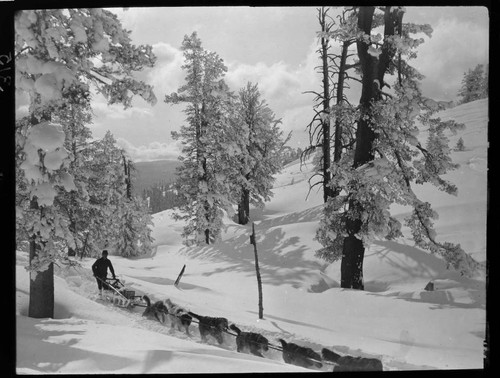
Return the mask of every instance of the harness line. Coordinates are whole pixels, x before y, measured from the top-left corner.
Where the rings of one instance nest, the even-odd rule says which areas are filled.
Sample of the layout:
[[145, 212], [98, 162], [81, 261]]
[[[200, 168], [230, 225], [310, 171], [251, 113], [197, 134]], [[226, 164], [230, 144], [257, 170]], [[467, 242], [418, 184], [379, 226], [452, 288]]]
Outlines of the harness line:
[[[316, 362], [329, 365], [336, 366], [337, 364], [329, 361], [321, 360], [317, 360], [307, 356], [303, 356], [307, 359]], [[268, 343], [268, 347], [271, 349], [277, 350], [278, 351], [283, 352], [283, 348], [277, 345], [271, 344], [273, 343]], [[228, 331], [224, 329], [220, 331], [235, 337], [239, 336], [238, 335]], [[261, 345], [263, 344], [252, 340], [246, 340], [249, 342], [255, 344]], [[181, 317], [176, 314], [172, 314], [174, 313], [167, 312], [167, 314], [180, 318]], [[196, 319], [192, 317], [192, 322], [193, 322], [197, 324], [201, 323]], [[215, 327], [211, 325], [206, 325], [210, 328], [215, 328]], [[296, 352], [289, 352], [293, 354], [299, 354]]]
[[[130, 303], [131, 302], [129, 298], [127, 298], [109, 283], [97, 276], [95, 277], [104, 283], [109, 287], [116, 293], [125, 300]], [[317, 360], [307, 356], [303, 356], [308, 360], [320, 363], [325, 364], [336, 366], [337, 364], [333, 363], [333, 362], [321, 360]], [[283, 352], [283, 348], [277, 345], [271, 344], [273, 343], [268, 343], [268, 348]], [[223, 329], [220, 331], [235, 337], [239, 335], [232, 333], [225, 329]], [[167, 311], [166, 314], [176, 317], [180, 319], [179, 315]], [[192, 317], [191, 321], [197, 324], [201, 324], [199, 320]], [[255, 344], [261, 345], [263, 344], [252, 340], [248, 340], [246, 341]], [[217, 328], [212, 325], [206, 324], [210, 328]], [[137, 304], [133, 304], [142, 307], [146, 307], [148, 306]], [[296, 352], [290, 352], [288, 353], [299, 354]], [[164, 313], [166, 311], [159, 310]], [[118, 279], [115, 280], [119, 281]]]

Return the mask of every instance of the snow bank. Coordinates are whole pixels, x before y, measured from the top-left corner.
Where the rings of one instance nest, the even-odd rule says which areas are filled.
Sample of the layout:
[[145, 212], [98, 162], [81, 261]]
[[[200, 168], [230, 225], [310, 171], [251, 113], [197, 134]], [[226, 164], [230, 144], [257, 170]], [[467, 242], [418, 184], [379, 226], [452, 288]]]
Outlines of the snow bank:
[[[323, 346], [344, 354], [381, 358], [385, 370], [460, 369], [481, 369], [483, 365], [483, 347], [486, 319], [485, 278], [466, 279], [446, 269], [442, 259], [419, 249], [408, 239], [393, 241], [378, 240], [367, 250], [364, 265], [365, 291], [340, 289], [340, 262], [328, 264], [313, 255], [320, 245], [313, 238], [321, 210], [322, 193], [313, 190], [307, 199], [309, 171], [297, 163], [289, 165], [277, 178], [272, 201], [263, 210], [251, 209], [251, 217], [255, 224], [263, 290], [264, 319], [258, 319], [258, 303], [253, 246], [248, 243], [252, 225], [242, 226], [229, 222], [221, 242], [209, 246], [183, 247], [180, 235], [183, 225], [172, 220], [170, 210], [154, 215], [155, 254], [141, 258], [127, 259], [116, 256], [110, 257], [120, 278], [139, 293], [146, 293], [156, 300], [168, 298], [194, 312], [210, 316], [224, 316], [244, 330], [262, 333], [274, 345], [282, 338], [320, 351]], [[31, 319], [26, 317], [29, 288], [27, 274], [21, 266], [26, 262], [27, 256], [19, 252], [16, 272], [17, 324], [17, 364], [19, 373], [140, 373], [305, 371], [298, 367], [284, 363], [279, 352], [270, 350], [264, 359], [235, 352], [235, 339], [227, 334], [224, 346], [201, 343], [196, 326], [191, 327], [192, 338], [141, 317], [141, 312], [118, 309], [95, 301], [96, 285], [90, 271], [91, 259], [83, 259], [81, 269], [57, 272], [56, 282], [56, 319]], [[436, 224], [438, 239], [459, 242], [480, 261], [486, 260], [486, 166], [480, 163], [486, 156], [487, 103], [483, 100], [446, 110], [442, 117], [462, 117], [467, 127], [463, 132], [466, 151], [453, 153], [463, 165], [449, 176], [460, 189], [457, 197], [442, 194], [425, 186], [417, 187], [418, 194], [432, 203], [440, 216]], [[172, 285], [184, 265], [186, 269], [178, 288]], [[403, 218], [407, 209], [394, 207], [396, 215]], [[424, 290], [429, 280], [434, 283], [435, 291]], [[331, 364], [321, 370], [331, 370]]]

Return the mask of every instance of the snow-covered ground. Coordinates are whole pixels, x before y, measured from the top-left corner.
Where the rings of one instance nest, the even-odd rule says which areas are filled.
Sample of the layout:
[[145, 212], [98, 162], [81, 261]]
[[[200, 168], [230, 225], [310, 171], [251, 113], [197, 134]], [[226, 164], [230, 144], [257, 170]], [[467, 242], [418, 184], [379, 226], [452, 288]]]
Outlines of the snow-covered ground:
[[[340, 262], [328, 264], [313, 255], [320, 245], [313, 240], [321, 208], [322, 194], [313, 190], [306, 201], [310, 166], [301, 167], [297, 162], [287, 166], [277, 179], [273, 199], [263, 210], [253, 210], [263, 287], [264, 319], [258, 320], [258, 296], [255, 273], [253, 247], [249, 242], [251, 226], [239, 226], [227, 218], [227, 228], [220, 243], [211, 246], [185, 247], [179, 235], [183, 225], [172, 220], [168, 211], [154, 215], [154, 235], [157, 248], [155, 255], [136, 259], [110, 257], [120, 278], [139, 293], [146, 293], [156, 300], [169, 298], [197, 313], [210, 316], [224, 316], [244, 330], [260, 332], [276, 346], [278, 337], [320, 351], [323, 346], [344, 354], [381, 358], [385, 370], [441, 369], [481, 369], [483, 365], [486, 314], [485, 275], [468, 280], [447, 269], [440, 258], [416, 248], [409, 238], [396, 241], [377, 240], [367, 252], [364, 264], [365, 291], [340, 289]], [[45, 373], [123, 373], [248, 372], [305, 371], [305, 369], [284, 363], [279, 352], [272, 349], [262, 358], [236, 352], [234, 337], [226, 335], [223, 347], [212, 341], [201, 343], [196, 325], [191, 326], [191, 337], [141, 317], [141, 308], [123, 310], [95, 300], [96, 286], [89, 269], [94, 259], [82, 260], [82, 268], [57, 271], [55, 282], [55, 319], [32, 319], [27, 316], [29, 280], [25, 270], [26, 254], [18, 251], [16, 277], [17, 372], [22, 374]], [[440, 216], [436, 224], [439, 240], [459, 243], [479, 261], [486, 261], [487, 100], [481, 100], [441, 112], [443, 119], [452, 118], [467, 125], [466, 129], [450, 137], [452, 147], [461, 135], [467, 151], [453, 153], [453, 157], [462, 167], [446, 176], [460, 188], [456, 197], [441, 193], [428, 186], [420, 186], [416, 191], [422, 198], [431, 202]], [[186, 269], [178, 289], [172, 284], [185, 263]], [[408, 209], [394, 206], [394, 213], [402, 219]], [[423, 290], [431, 279], [435, 284], [435, 292]], [[331, 364], [321, 370], [332, 370]]]

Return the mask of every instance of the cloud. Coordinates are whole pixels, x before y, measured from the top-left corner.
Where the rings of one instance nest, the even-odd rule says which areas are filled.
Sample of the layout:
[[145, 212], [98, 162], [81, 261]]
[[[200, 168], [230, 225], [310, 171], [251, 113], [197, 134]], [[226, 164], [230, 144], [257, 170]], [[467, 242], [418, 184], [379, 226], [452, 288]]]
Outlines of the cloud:
[[126, 151], [134, 162], [161, 160], [176, 160], [180, 154], [180, 144], [176, 143], [166, 144], [168, 143], [153, 142], [148, 145], [142, 145], [137, 147], [127, 140], [123, 138], [117, 138], [117, 144]]
[[318, 90], [320, 83], [320, 76], [313, 70], [317, 63], [316, 44], [315, 40], [310, 46], [309, 51], [304, 61], [296, 66], [292, 66], [280, 61], [269, 65], [263, 62], [259, 62], [255, 64], [248, 64], [237, 62], [232, 62], [228, 63], [228, 71], [225, 78], [229, 86], [236, 91], [245, 86], [247, 82], [257, 83], [262, 96], [268, 103], [277, 116], [280, 117], [289, 110], [309, 104], [312, 106], [312, 97], [303, 93], [310, 90]]
[[166, 43], [160, 42], [152, 45], [154, 54], [157, 56], [157, 61], [154, 68], [147, 70], [146, 81], [154, 86], [154, 91], [159, 101], [163, 101], [165, 95], [177, 91], [178, 87], [184, 83], [185, 73], [181, 67], [184, 62], [184, 57], [181, 50]]
[[122, 105], [116, 104], [109, 105], [102, 100], [96, 99], [92, 105], [96, 118], [100, 118], [116, 120], [130, 119], [131, 118], [141, 120], [139, 119], [149, 118], [153, 117], [153, 113], [151, 108], [142, 107], [136, 106], [126, 109], [124, 109]]
[[465, 22], [452, 18], [441, 18], [438, 23], [432, 26], [434, 31], [431, 39], [426, 38], [426, 42], [418, 48], [418, 58], [410, 62], [426, 77], [422, 82], [422, 88], [424, 95], [440, 100], [452, 100], [456, 98], [464, 74], [469, 68], [473, 68], [478, 64], [486, 64], [488, 60], [489, 49], [488, 32], [488, 23], [482, 24], [478, 22]]

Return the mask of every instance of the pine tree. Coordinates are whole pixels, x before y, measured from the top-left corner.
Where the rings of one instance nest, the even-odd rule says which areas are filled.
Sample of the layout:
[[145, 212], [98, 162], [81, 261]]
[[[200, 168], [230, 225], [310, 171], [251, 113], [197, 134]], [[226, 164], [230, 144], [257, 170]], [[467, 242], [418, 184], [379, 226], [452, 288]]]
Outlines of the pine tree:
[[249, 82], [246, 87], [241, 89], [239, 93], [239, 101], [237, 107], [238, 118], [233, 131], [237, 135], [245, 135], [245, 139], [240, 141], [244, 144], [241, 148], [241, 153], [238, 161], [241, 166], [239, 179], [240, 187], [238, 191], [241, 195], [238, 201], [238, 224], [247, 224], [249, 220], [250, 204], [260, 207], [264, 206], [264, 202], [269, 200], [272, 194], [271, 190], [274, 180], [274, 176], [281, 168], [281, 151], [290, 136], [284, 139], [283, 133], [278, 126], [281, 121], [276, 119], [274, 114], [265, 101], [261, 97], [257, 84], [253, 84]]
[[66, 241], [69, 256], [79, 255], [83, 257], [86, 253], [88, 238], [90, 213], [86, 180], [89, 171], [86, 162], [91, 159], [91, 151], [88, 147], [91, 136], [91, 131], [87, 125], [91, 123], [90, 94], [87, 87], [73, 85], [64, 90], [63, 96], [70, 101], [55, 109], [53, 115], [63, 127], [65, 134], [65, 147], [70, 153], [68, 172], [73, 176], [76, 189], [67, 193], [60, 190], [55, 198], [55, 205], [67, 216], [70, 223], [69, 228], [72, 238]]
[[469, 69], [464, 75], [462, 82], [462, 86], [458, 93], [461, 98], [460, 103], [466, 103], [487, 97], [488, 93], [487, 84], [487, 74], [483, 76], [484, 72], [483, 65], [479, 64], [473, 69]]
[[319, 172], [312, 177], [319, 175], [322, 180], [311, 186], [311, 190], [314, 185], [321, 184], [323, 188], [323, 198], [325, 203], [334, 194], [330, 186], [331, 176], [330, 168], [331, 162], [331, 144], [330, 135], [331, 129], [330, 120], [330, 103], [333, 97], [331, 86], [331, 70], [329, 62], [331, 57], [329, 52], [330, 48], [330, 44], [328, 34], [333, 25], [328, 14], [328, 10], [323, 7], [318, 10], [318, 20], [321, 28], [320, 35], [320, 48], [316, 51], [320, 54], [321, 65], [319, 71], [322, 77], [322, 93], [313, 92], [316, 96], [315, 101], [319, 101], [313, 108], [321, 107], [320, 111], [315, 110], [315, 116], [308, 126], [310, 138], [310, 145], [304, 152], [303, 157], [304, 161], [308, 155], [317, 148], [321, 148], [321, 158], [319, 164]]
[[[352, 133], [356, 110], [349, 102], [343, 91], [349, 87], [349, 81], [358, 79], [349, 75], [348, 70], [359, 66], [359, 62], [348, 63], [353, 55], [349, 50], [350, 46], [355, 43], [356, 39], [352, 34], [355, 9], [345, 9], [339, 17], [339, 25], [334, 29], [335, 23], [328, 14], [329, 9], [321, 8], [318, 12], [318, 19], [321, 29], [318, 33], [320, 41], [320, 46], [317, 51], [322, 65], [316, 68], [322, 77], [322, 91], [319, 93], [315, 91], [307, 91], [316, 95], [314, 109], [315, 115], [308, 126], [310, 140], [309, 145], [303, 152], [301, 156], [302, 163], [306, 160], [308, 156], [321, 147], [321, 153], [315, 157], [317, 171], [309, 180], [310, 190], [315, 186], [321, 184], [323, 188], [323, 196], [324, 202], [338, 194], [338, 190], [331, 187], [332, 167], [340, 160], [343, 150], [350, 147], [352, 143]], [[330, 40], [337, 40], [341, 45], [340, 52], [331, 51], [333, 47]], [[319, 175], [320, 180], [311, 185], [311, 181]]]
[[150, 86], [131, 77], [132, 72], [154, 64], [155, 59], [150, 46], [135, 46], [130, 43], [129, 33], [122, 28], [116, 16], [108, 10], [97, 9], [84, 9], [23, 10], [15, 15], [16, 90], [30, 94], [30, 115], [27, 130], [17, 138], [21, 151], [18, 156], [22, 161], [20, 168], [24, 171], [21, 177], [26, 187], [28, 206], [23, 204], [17, 208], [23, 209], [25, 229], [30, 241], [30, 256], [28, 269], [31, 275], [29, 317], [53, 317], [54, 300], [53, 283], [53, 264], [58, 261], [67, 262], [67, 256], [53, 240], [53, 236], [70, 239], [68, 219], [52, 206], [59, 187], [69, 191], [76, 189], [72, 175], [68, 173], [69, 151], [64, 147], [65, 135], [63, 128], [52, 119], [56, 109], [71, 101], [71, 97], [65, 97], [64, 92], [73, 85], [84, 89], [90, 84], [95, 85], [99, 91], [105, 95], [109, 103], [122, 103], [126, 107], [130, 106], [133, 94], [138, 94], [149, 102], [154, 103], [156, 99]]
[[152, 239], [151, 235], [152, 217], [148, 212], [146, 207], [146, 203], [139, 198], [132, 196], [132, 185], [133, 177], [132, 173], [135, 169], [131, 160], [126, 157], [123, 150], [121, 150], [121, 160], [123, 163], [123, 180], [121, 180], [125, 187], [123, 196], [119, 198], [113, 217], [118, 225], [116, 234], [113, 239], [113, 244], [116, 245], [116, 249], [120, 255], [126, 257], [135, 256], [147, 253], [151, 251]]
[[177, 208], [184, 204], [181, 196], [175, 190], [173, 184], [166, 184], [165, 181], [161, 181], [154, 184], [150, 187], [146, 189], [144, 189], [142, 197], [145, 200], [149, 199], [149, 208], [151, 213], [153, 214], [169, 209]]
[[[442, 108], [435, 102], [422, 96], [418, 85], [422, 77], [402, 56], [415, 57], [414, 50], [424, 39], [414, 39], [409, 35], [422, 32], [430, 36], [432, 30], [429, 25], [402, 24], [404, 10], [399, 7], [360, 7], [358, 14], [358, 26], [357, 45], [361, 66], [363, 87], [360, 101], [361, 113], [356, 133], [356, 144], [354, 152], [345, 154], [334, 168], [332, 186], [342, 190], [337, 197], [331, 199], [326, 203], [316, 238], [324, 247], [317, 254], [331, 262], [341, 258], [341, 286], [345, 288], [363, 289], [363, 262], [365, 250], [376, 236], [392, 239], [401, 236], [401, 224], [389, 214], [389, 206], [394, 203], [412, 206], [413, 212], [406, 220], [416, 244], [420, 247], [441, 255], [449, 266], [466, 275], [479, 266], [459, 245], [437, 241], [432, 221], [436, 216], [429, 204], [418, 199], [412, 189], [412, 182], [419, 184], [427, 182], [450, 194], [456, 194], [457, 188], [442, 178], [445, 173], [457, 167], [451, 160], [446, 130], [454, 132], [464, 126], [452, 121], [444, 122], [432, 115]], [[384, 39], [371, 33], [376, 17], [384, 21]], [[382, 89], [391, 87], [383, 79], [387, 72], [394, 73], [396, 78], [391, 95]], [[418, 140], [419, 124], [429, 131], [425, 146]]]
[[483, 80], [481, 87], [481, 93], [480, 98], [488, 98], [489, 94], [489, 65], [486, 65], [486, 67]]
[[186, 201], [177, 214], [177, 219], [182, 219], [187, 221], [183, 234], [187, 242], [199, 242], [203, 240], [207, 245], [218, 239], [222, 228], [222, 218], [224, 211], [231, 211], [232, 182], [229, 178], [226, 170], [231, 164], [231, 159], [241, 152], [236, 141], [230, 139], [233, 134], [227, 131], [230, 126], [230, 115], [234, 105], [234, 99], [223, 79], [224, 73], [228, 70], [217, 53], [205, 51], [197, 35], [194, 31], [191, 36], [185, 36], [181, 48], [184, 54], [185, 62], [182, 67], [186, 72], [186, 84], [180, 87], [177, 92], [165, 96], [165, 102], [173, 104], [186, 103], [187, 125], [181, 126], [180, 132], [172, 132], [173, 140], [182, 140], [183, 147], [180, 159], [182, 164], [177, 170], [177, 189], [184, 197]]
[[461, 136], [457, 142], [455, 149], [457, 151], [465, 151], [465, 147], [464, 142], [462, 137]]

